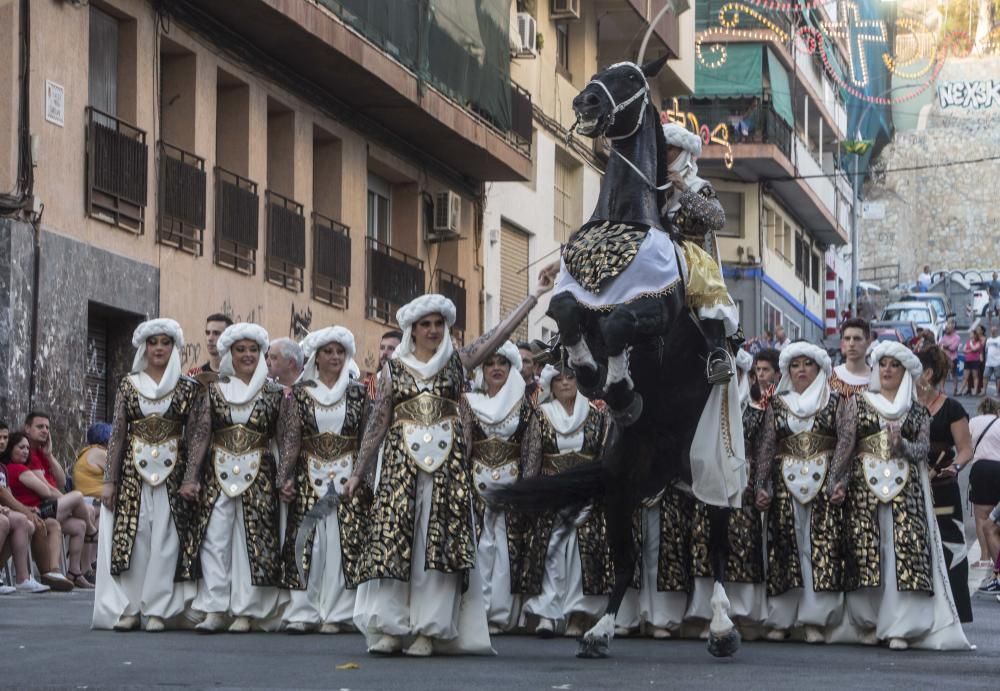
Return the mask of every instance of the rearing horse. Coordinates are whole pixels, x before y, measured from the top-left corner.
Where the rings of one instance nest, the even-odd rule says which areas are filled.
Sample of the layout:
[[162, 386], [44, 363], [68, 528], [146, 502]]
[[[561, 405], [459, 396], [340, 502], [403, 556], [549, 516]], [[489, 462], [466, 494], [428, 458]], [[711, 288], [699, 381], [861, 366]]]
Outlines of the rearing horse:
[[[580, 134], [592, 137], [605, 135], [613, 144], [594, 215], [567, 243], [549, 313], [558, 323], [561, 343], [568, 352], [582, 391], [591, 398], [603, 398], [617, 416], [602, 458], [555, 476], [524, 479], [494, 497], [512, 508], [529, 511], [581, 506], [596, 499], [604, 501], [615, 574], [606, 614], [580, 639], [579, 657], [604, 657], [614, 633], [614, 621], [639, 559], [632, 540], [632, 517], [642, 500], [674, 482], [692, 483], [690, 448], [711, 388], [704, 374], [710, 346], [686, 304], [682, 272], [672, 240], [662, 228], [659, 212], [667, 184], [666, 143], [655, 107], [650, 103], [648, 80], [665, 64], [665, 57], [647, 64], [619, 63], [594, 76], [573, 102]], [[710, 627], [709, 650], [714, 656], [731, 656], [739, 646], [739, 635], [728, 616], [729, 603], [723, 587], [728, 551], [728, 507], [710, 507], [709, 555], [716, 583], [712, 604], [716, 614]]]

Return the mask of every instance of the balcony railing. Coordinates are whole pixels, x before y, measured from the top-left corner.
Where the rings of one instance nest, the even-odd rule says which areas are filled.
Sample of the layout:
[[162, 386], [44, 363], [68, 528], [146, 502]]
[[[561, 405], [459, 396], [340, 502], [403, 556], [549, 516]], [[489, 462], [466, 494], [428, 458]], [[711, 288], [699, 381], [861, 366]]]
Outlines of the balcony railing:
[[147, 201], [147, 178], [148, 148], [146, 144], [146, 133], [122, 120], [92, 107], [86, 107], [87, 136], [86, 141], [87, 174], [86, 195], [87, 214], [138, 234], [144, 232], [144, 212]]
[[454, 336], [458, 339], [459, 343], [464, 343], [464, 332], [466, 328], [466, 291], [464, 279], [439, 268], [435, 273], [436, 290], [442, 295], [450, 299], [456, 305], [456, 320], [452, 330]]
[[267, 218], [267, 236], [266, 281], [295, 292], [302, 292], [304, 284], [305, 250], [305, 221], [302, 205], [297, 202], [272, 191], [268, 190], [265, 195]]
[[157, 233], [158, 242], [198, 256], [203, 255], [203, 236], [206, 223], [206, 191], [207, 179], [204, 159], [160, 140], [159, 145], [159, 166], [160, 174], [158, 195], [159, 199]]
[[701, 123], [725, 123], [729, 125], [730, 141], [735, 144], [755, 144], [764, 143], [775, 144], [791, 161], [793, 142], [793, 133], [791, 127], [780, 118], [768, 101], [761, 103], [755, 99], [720, 99], [707, 101], [698, 99], [687, 103], [684, 107], [687, 111], [693, 113]]
[[313, 229], [313, 260], [312, 293], [313, 298], [319, 301], [341, 309], [347, 309], [351, 279], [351, 247], [350, 230], [347, 226], [314, 211], [312, 215]]
[[423, 261], [399, 251], [373, 238], [366, 238], [367, 292], [366, 317], [388, 324], [395, 323], [395, 314], [398, 308], [424, 293], [425, 278]]
[[216, 184], [215, 201], [215, 263], [248, 275], [254, 275], [256, 271], [256, 255], [258, 244], [259, 200], [256, 183], [220, 167], [215, 167]]

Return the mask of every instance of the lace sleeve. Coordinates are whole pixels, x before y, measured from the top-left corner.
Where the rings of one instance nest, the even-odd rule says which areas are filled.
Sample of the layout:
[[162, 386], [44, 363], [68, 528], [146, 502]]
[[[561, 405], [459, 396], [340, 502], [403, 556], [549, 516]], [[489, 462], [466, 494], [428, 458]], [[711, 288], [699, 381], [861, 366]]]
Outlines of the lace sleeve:
[[107, 461], [104, 471], [104, 483], [117, 484], [120, 479], [121, 465], [125, 449], [128, 423], [126, 406], [120, 391], [116, 398], [112, 421], [112, 429], [107, 448]]
[[277, 426], [277, 431], [279, 454], [279, 459], [276, 477], [276, 484], [279, 489], [284, 485], [291, 475], [299, 456], [302, 424], [298, 402], [294, 395], [288, 393], [282, 397]]
[[466, 457], [470, 467], [473, 447], [474, 426], [476, 418], [475, 414], [466, 396], [461, 394], [459, 402], [459, 415], [462, 422], [463, 434], [463, 440], [466, 451]]
[[930, 425], [931, 419], [930, 415], [925, 414], [919, 424], [916, 439], [909, 440], [902, 436], [899, 438], [903, 453], [912, 463], [918, 463], [927, 460], [930, 449]]
[[185, 427], [185, 437], [188, 456], [185, 475], [183, 480], [184, 484], [200, 482], [201, 470], [204, 459], [208, 452], [211, 441], [211, 416], [209, 399], [207, 387], [200, 387], [199, 391], [189, 413]]
[[538, 302], [537, 297], [529, 295], [505, 318], [496, 326], [482, 335], [470, 344], [459, 350], [459, 355], [466, 370], [471, 371], [480, 365], [506, 341], [516, 328], [527, 316], [530, 311]]
[[777, 440], [775, 419], [773, 409], [770, 405], [766, 410], [760, 435], [760, 440], [755, 461], [755, 476], [756, 480], [755, 493], [761, 490], [771, 493], [771, 477], [774, 460], [777, 450]]
[[853, 461], [857, 435], [857, 410], [855, 397], [846, 397], [841, 399], [836, 415], [836, 426], [837, 442], [833, 458], [831, 470], [831, 483], [828, 483], [828, 489], [832, 492], [833, 488], [840, 483], [846, 482]]
[[542, 462], [542, 440], [541, 427], [538, 413], [533, 410], [522, 440], [522, 477], [534, 477], [540, 474]]
[[392, 384], [389, 364], [387, 362], [383, 367], [379, 381], [376, 398], [372, 405], [366, 422], [365, 429], [353, 475], [364, 478], [375, 459], [388, 431], [392, 421]]

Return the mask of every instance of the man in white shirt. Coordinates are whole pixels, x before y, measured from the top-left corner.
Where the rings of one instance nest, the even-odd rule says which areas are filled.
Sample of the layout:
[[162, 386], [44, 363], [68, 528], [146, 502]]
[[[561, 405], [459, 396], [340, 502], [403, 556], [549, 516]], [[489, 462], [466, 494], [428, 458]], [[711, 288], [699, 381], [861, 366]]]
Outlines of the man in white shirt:
[[986, 340], [985, 349], [986, 354], [985, 365], [985, 369], [983, 381], [983, 393], [985, 394], [990, 382], [991, 378], [995, 377], [997, 380], [997, 395], [1000, 396], [1000, 336], [998, 336], [998, 326], [994, 324], [991, 328], [991, 337]]
[[783, 325], [780, 324], [775, 327], [773, 347], [779, 351], [791, 342], [789, 338], [787, 337], [785, 329]]
[[843, 321], [840, 328], [840, 349], [845, 361], [834, 368], [829, 380], [830, 388], [847, 397], [864, 390], [868, 387], [871, 370], [866, 361], [865, 357], [871, 334], [868, 322], [859, 318], [854, 318]]
[[928, 292], [932, 281], [929, 265], [924, 265], [922, 273], [918, 275], [917, 284], [917, 288], [918, 292]]

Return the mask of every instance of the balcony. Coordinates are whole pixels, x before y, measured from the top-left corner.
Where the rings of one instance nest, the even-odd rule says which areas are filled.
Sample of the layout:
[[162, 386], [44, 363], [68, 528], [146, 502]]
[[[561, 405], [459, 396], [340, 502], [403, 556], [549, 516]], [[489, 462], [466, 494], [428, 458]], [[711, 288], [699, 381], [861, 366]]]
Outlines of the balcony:
[[86, 107], [86, 206], [88, 215], [137, 234], [144, 233], [144, 213], [147, 200], [147, 174], [148, 152], [145, 132], [116, 117], [92, 107]]
[[[666, 4], [666, 0], [595, 0], [592, 12], [598, 17], [599, 63], [608, 64], [625, 59], [634, 59], [639, 42], [653, 20]], [[678, 16], [668, 12], [654, 27], [646, 54], [646, 60], [666, 53], [672, 61], [681, 57], [680, 22]], [[658, 79], [663, 93], [688, 93], [691, 85], [669, 82], [671, 70], [662, 70]], [[685, 50], [691, 50], [689, 45]]]
[[159, 145], [159, 172], [157, 242], [197, 256], [203, 255], [203, 236], [206, 223], [206, 193], [207, 179], [204, 159], [160, 140]]
[[220, 167], [215, 167], [216, 186], [215, 191], [215, 263], [243, 274], [252, 275], [256, 274], [256, 253], [258, 245], [259, 199], [257, 192], [257, 184], [252, 181]]
[[[318, 106], [366, 136], [389, 144], [411, 157], [444, 168], [454, 176], [475, 180], [526, 181], [532, 177], [532, 158], [517, 146], [511, 131], [509, 64], [509, 21], [505, 13], [499, 26], [487, 10], [470, 15], [480, 18], [470, 47], [457, 43], [458, 29], [446, 20], [465, 3], [430, 3], [414, 0], [242, 0], [238, 2], [200, 2], [196, 0], [176, 0], [163, 6], [173, 21], [212, 40], [221, 35], [227, 36], [249, 68]], [[472, 54], [478, 43], [482, 60]]]
[[718, 145], [706, 145], [698, 162], [702, 174], [737, 178], [746, 182], [766, 182], [788, 210], [823, 243], [836, 246], [847, 243], [847, 228], [842, 222], [841, 203], [833, 180], [824, 176], [825, 172], [790, 126], [776, 113], [768, 102], [755, 106], [755, 99], [729, 99], [700, 100], [682, 105], [682, 109], [695, 115], [699, 122], [708, 124], [723, 123], [729, 125], [734, 165], [731, 170], [726, 169], [724, 159], [725, 149]]
[[266, 281], [294, 292], [302, 292], [305, 261], [305, 218], [303, 214], [303, 206], [297, 202], [272, 191], [268, 190], [265, 194], [267, 221]]
[[312, 213], [313, 230], [313, 260], [312, 293], [313, 298], [326, 304], [342, 309], [347, 309], [351, 279], [351, 249], [350, 228], [317, 212]]
[[466, 291], [464, 279], [439, 268], [435, 273], [436, 291], [451, 300], [456, 305], [456, 320], [451, 333], [457, 338], [458, 342], [464, 344], [464, 333], [466, 329]]
[[387, 324], [395, 324], [395, 314], [398, 309], [425, 292], [424, 261], [399, 251], [369, 236], [366, 240], [366, 275], [367, 292], [366, 317]]

